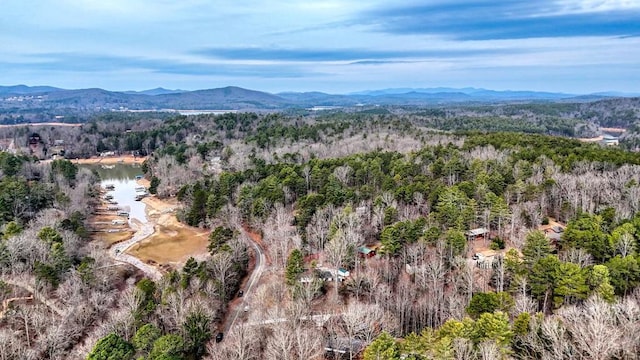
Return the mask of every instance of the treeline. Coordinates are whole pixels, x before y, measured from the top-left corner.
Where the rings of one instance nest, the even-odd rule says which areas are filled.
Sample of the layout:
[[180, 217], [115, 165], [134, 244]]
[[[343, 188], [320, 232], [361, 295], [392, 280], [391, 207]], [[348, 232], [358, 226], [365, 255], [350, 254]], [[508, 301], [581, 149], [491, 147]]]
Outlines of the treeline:
[[[105, 151], [132, 152], [142, 155], [150, 154], [169, 145], [178, 147], [182, 144], [208, 143], [217, 142], [225, 146], [234, 141], [240, 140], [252, 146], [257, 150], [268, 149], [287, 143], [297, 143], [304, 141], [311, 143], [321, 142], [325, 139], [338, 139], [358, 133], [366, 133], [366, 129], [387, 127], [395, 131], [416, 132], [419, 127], [448, 131], [509, 132], [543, 134], [568, 137], [581, 136], [592, 136], [598, 119], [582, 118], [570, 111], [577, 104], [524, 104], [493, 107], [468, 107], [441, 109], [392, 108], [376, 112], [331, 112], [315, 114], [276, 114], [230, 113], [218, 115], [208, 114], [185, 116], [162, 113], [145, 114], [112, 112], [99, 114], [92, 117], [80, 128], [58, 129], [40, 129], [41, 135], [49, 142], [64, 140], [67, 157], [88, 157]], [[5, 130], [8, 137], [23, 136], [19, 129]], [[554, 112], [546, 109], [555, 106], [567, 107]], [[213, 156], [221, 156], [221, 149], [216, 149]], [[567, 116], [557, 116], [557, 112]]]

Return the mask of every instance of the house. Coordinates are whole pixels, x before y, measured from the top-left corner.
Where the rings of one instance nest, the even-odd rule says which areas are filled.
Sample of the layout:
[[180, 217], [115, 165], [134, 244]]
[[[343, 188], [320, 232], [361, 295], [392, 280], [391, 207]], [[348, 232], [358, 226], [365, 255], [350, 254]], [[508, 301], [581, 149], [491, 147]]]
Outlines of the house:
[[330, 358], [334, 358], [336, 354], [341, 358], [343, 357], [347, 359], [351, 358], [362, 351], [366, 345], [364, 341], [356, 339], [351, 339], [344, 337], [331, 336], [326, 340], [324, 350], [332, 355], [327, 354]]
[[50, 148], [49, 153], [52, 156], [64, 157], [65, 152], [65, 148], [62, 146], [54, 146]]
[[554, 219], [549, 219], [549, 223], [538, 227], [538, 230], [544, 232], [545, 236], [554, 247], [560, 240], [564, 232], [566, 227], [565, 225], [555, 221]]
[[33, 133], [29, 136], [27, 144], [29, 147], [34, 146], [38, 147], [37, 146], [43, 143], [43, 142], [39, 134], [35, 133]]
[[47, 150], [42, 139], [38, 133], [32, 133], [29, 137], [27, 141], [27, 146], [31, 155], [35, 155], [39, 158], [43, 158], [46, 156]]
[[494, 263], [497, 259], [498, 254], [492, 250], [488, 250], [476, 253], [471, 258], [476, 261], [476, 266], [483, 269], [488, 269], [492, 268]]
[[339, 278], [345, 278], [350, 276], [350, 272], [348, 270], [341, 268], [339, 268], [337, 274]]
[[376, 251], [373, 249], [366, 246], [359, 246], [357, 250], [359, 256], [363, 258], [370, 258], [376, 255]]
[[602, 144], [606, 145], [607, 146], [617, 146], [619, 143], [619, 138], [611, 135], [605, 134], [604, 136], [603, 134]]
[[550, 240], [550, 241], [555, 247], [560, 240], [565, 229], [560, 225], [555, 225], [548, 228], [544, 229], [544, 231], [546, 238]]
[[477, 229], [472, 229], [466, 232], [465, 234], [468, 240], [475, 240], [479, 237], [483, 237], [483, 238], [489, 233], [488, 229], [484, 228], [475, 228]]
[[342, 281], [346, 278], [350, 276], [350, 272], [348, 270], [341, 268], [337, 270], [333, 268], [317, 267], [316, 274], [318, 278], [324, 281], [332, 281], [336, 279], [336, 276], [338, 281]]

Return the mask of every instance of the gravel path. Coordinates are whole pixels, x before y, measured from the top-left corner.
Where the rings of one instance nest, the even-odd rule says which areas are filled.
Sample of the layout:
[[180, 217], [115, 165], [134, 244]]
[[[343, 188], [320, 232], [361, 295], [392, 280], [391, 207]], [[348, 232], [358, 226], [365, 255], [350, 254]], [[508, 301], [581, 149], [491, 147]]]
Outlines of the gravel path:
[[153, 223], [149, 222], [144, 224], [143, 224], [133, 236], [132, 238], [126, 241], [114, 244], [109, 250], [109, 254], [117, 261], [129, 264], [141, 270], [145, 275], [154, 280], [158, 280], [163, 276], [157, 268], [156, 268], [143, 262], [139, 259], [126, 253], [127, 250], [134, 245], [152, 235], [155, 231]]

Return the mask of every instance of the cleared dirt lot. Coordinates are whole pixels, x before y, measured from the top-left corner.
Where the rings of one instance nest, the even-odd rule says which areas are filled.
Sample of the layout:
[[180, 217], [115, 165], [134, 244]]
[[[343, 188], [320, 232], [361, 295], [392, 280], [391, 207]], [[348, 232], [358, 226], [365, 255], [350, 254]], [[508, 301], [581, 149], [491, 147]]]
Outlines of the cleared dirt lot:
[[103, 164], [108, 165], [121, 163], [124, 164], [142, 164], [148, 157], [136, 157], [129, 155], [121, 155], [123, 156], [103, 157], [97, 157], [78, 159], [70, 159], [71, 162], [77, 164]]

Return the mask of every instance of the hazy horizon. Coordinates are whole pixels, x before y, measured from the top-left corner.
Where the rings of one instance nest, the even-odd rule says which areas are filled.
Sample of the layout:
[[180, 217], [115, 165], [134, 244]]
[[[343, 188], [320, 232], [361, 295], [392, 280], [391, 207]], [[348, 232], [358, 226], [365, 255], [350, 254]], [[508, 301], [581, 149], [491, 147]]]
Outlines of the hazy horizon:
[[313, 89], [300, 91], [289, 90], [277, 91], [269, 91], [255, 88], [241, 87], [233, 84], [220, 86], [215, 88], [200, 88], [186, 89], [170, 88], [162, 85], [152, 88], [128, 89], [110, 89], [93, 86], [94, 87], [74, 88], [68, 88], [60, 87], [48, 84], [0, 84], [0, 87], [5, 87], [26, 86], [31, 88], [38, 87], [52, 87], [64, 90], [77, 90], [100, 89], [112, 92], [141, 92], [150, 91], [160, 89], [169, 91], [184, 92], [199, 91], [230, 87], [239, 87], [248, 90], [256, 91], [274, 94], [316, 92], [320, 92], [332, 95], [350, 95], [368, 92], [382, 91], [403, 90], [396, 92], [399, 94], [413, 90], [419, 91], [422, 90], [434, 90], [438, 89], [449, 90], [465, 90], [472, 89], [482, 91], [511, 92], [530, 92], [563, 94], [571, 96], [591, 95], [602, 93], [616, 93], [634, 96], [639, 96], [640, 92], [630, 92], [614, 90], [607, 90], [596, 92], [579, 92], [571, 93], [559, 91], [534, 90], [526, 89], [493, 89], [467, 86], [463, 87], [446, 87], [442, 86], [424, 87], [400, 87], [378, 88], [371, 88], [342, 92], [334, 92], [314, 90]]

